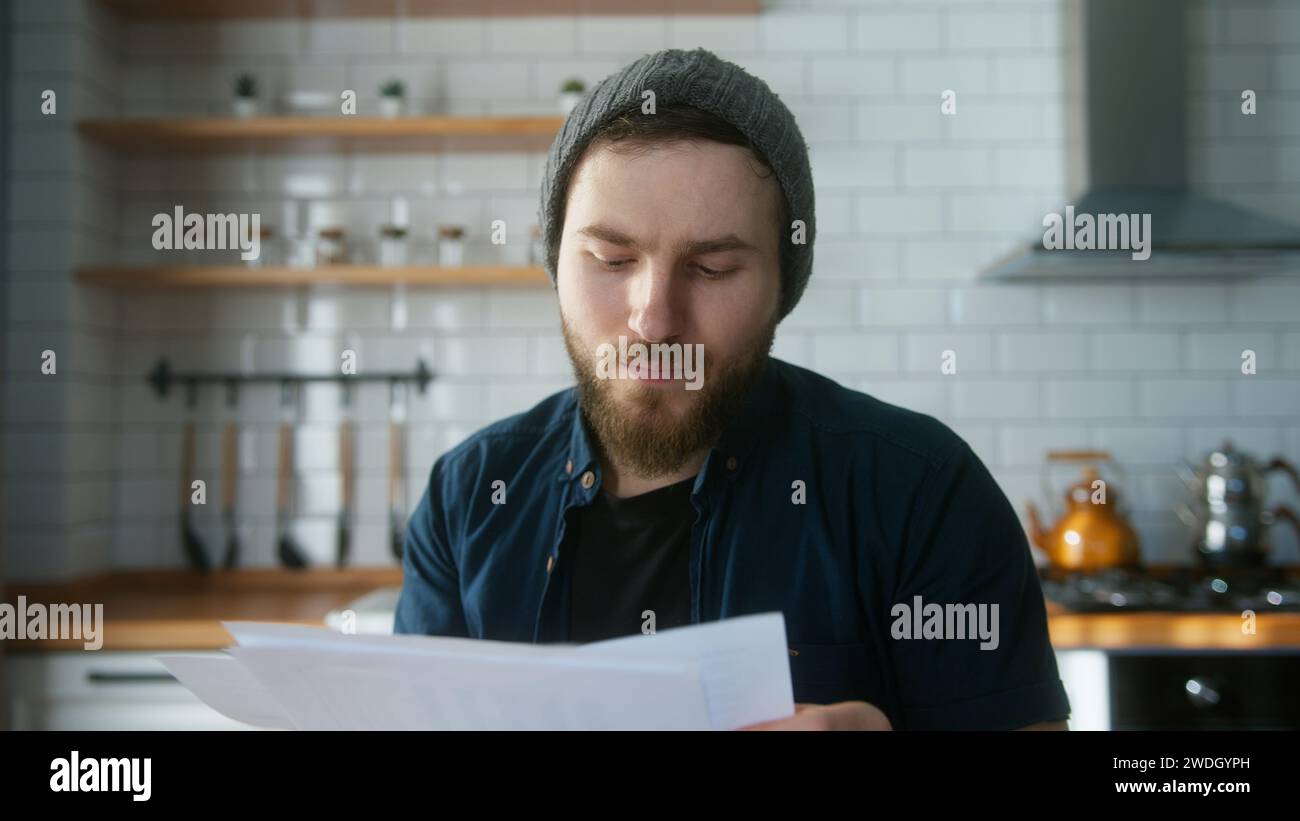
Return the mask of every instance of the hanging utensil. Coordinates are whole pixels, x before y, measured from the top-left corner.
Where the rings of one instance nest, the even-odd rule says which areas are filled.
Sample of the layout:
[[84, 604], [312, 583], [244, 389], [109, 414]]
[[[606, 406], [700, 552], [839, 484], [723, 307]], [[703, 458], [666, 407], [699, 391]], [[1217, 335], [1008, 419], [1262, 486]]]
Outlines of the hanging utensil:
[[353, 500], [353, 457], [352, 428], [349, 416], [351, 401], [351, 386], [345, 382], [342, 385], [342, 411], [338, 437], [339, 441], [339, 462], [341, 497], [338, 519], [336, 553], [336, 567], [343, 568], [348, 562], [350, 554], [351, 530], [351, 516]]
[[[234, 569], [239, 563], [240, 547], [236, 513], [237, 497], [237, 479], [239, 468], [239, 429], [237, 423], [233, 417], [226, 421], [223, 433], [222, 456], [222, 515], [226, 538], [225, 552], [222, 565], [226, 569]], [[233, 410], [236, 404], [237, 389], [235, 383], [231, 382], [227, 386], [227, 407]]]
[[293, 445], [294, 427], [290, 420], [296, 421], [296, 398], [292, 384], [286, 380], [282, 386], [282, 418], [279, 428], [279, 440], [277, 472], [277, 511], [276, 522], [278, 559], [283, 566], [296, 569], [306, 567], [308, 563], [302, 550], [297, 544], [290, 531], [294, 504], [293, 479]]
[[189, 565], [200, 572], [208, 572], [210, 565], [206, 550], [192, 520], [192, 502], [191, 498], [195, 456], [195, 429], [194, 410], [196, 403], [196, 384], [188, 383], [186, 391], [186, 416], [183, 428], [182, 445], [180, 516], [183, 552]]
[[392, 555], [400, 561], [403, 555], [406, 520], [405, 506], [406, 502], [403, 451], [403, 424], [405, 415], [404, 400], [404, 385], [395, 380], [390, 383], [389, 465], [390, 548]]

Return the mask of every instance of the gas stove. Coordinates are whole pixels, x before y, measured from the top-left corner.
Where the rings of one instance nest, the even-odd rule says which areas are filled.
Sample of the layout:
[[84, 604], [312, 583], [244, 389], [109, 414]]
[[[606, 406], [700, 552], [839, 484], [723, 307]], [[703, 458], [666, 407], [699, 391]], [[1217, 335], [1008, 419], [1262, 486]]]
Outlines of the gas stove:
[[1112, 569], [1090, 573], [1044, 570], [1040, 575], [1042, 589], [1047, 599], [1073, 612], [1159, 611], [1174, 612], [1240, 612], [1245, 610], [1283, 612], [1300, 612], [1300, 578], [1287, 568], [1275, 567], [1210, 570], [1193, 567], [1154, 569]]

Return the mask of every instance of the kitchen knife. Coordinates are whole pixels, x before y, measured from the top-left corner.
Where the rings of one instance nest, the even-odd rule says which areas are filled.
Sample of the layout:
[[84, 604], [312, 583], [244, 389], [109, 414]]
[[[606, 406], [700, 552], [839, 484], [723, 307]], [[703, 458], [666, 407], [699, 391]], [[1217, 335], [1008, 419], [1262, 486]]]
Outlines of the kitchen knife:
[[236, 503], [238, 464], [238, 425], [234, 420], [228, 420], [223, 433], [223, 473], [222, 478], [223, 522], [226, 535], [226, 545], [223, 566], [226, 570], [237, 566], [239, 561], [240, 548], [236, 514]]
[[189, 565], [200, 572], [208, 572], [210, 565], [206, 550], [192, 520], [191, 482], [193, 482], [195, 438], [195, 424], [192, 417], [188, 417], [185, 421], [183, 429], [182, 450], [180, 513], [183, 552]]
[[400, 385], [394, 382], [391, 387], [390, 399], [389, 452], [390, 547], [392, 555], [400, 561], [403, 555], [406, 520], [405, 507], [405, 485], [403, 477], [403, 434], [402, 423], [403, 409], [399, 401]]
[[350, 523], [353, 499], [353, 457], [352, 430], [350, 421], [347, 415], [349, 386], [344, 385], [344, 410], [339, 429], [339, 461], [341, 496], [337, 533], [336, 558], [336, 566], [340, 568], [347, 566], [350, 555], [351, 527]]
[[201, 573], [207, 573], [209, 568], [208, 552], [203, 545], [203, 539], [199, 538], [199, 531], [195, 530], [192, 512], [194, 505], [190, 497], [192, 490], [190, 483], [194, 481], [194, 409], [198, 396], [195, 386], [191, 384], [186, 386], [185, 411], [185, 425], [181, 432], [181, 545], [186, 560], [190, 566]]
[[[277, 471], [277, 552], [280, 563], [286, 567], [298, 569], [306, 567], [307, 563], [304, 553], [296, 543], [290, 531], [292, 518], [293, 496], [293, 425], [285, 418], [279, 426], [279, 447]], [[282, 393], [282, 407], [289, 404], [289, 399], [292, 395], [292, 388], [286, 383]]]

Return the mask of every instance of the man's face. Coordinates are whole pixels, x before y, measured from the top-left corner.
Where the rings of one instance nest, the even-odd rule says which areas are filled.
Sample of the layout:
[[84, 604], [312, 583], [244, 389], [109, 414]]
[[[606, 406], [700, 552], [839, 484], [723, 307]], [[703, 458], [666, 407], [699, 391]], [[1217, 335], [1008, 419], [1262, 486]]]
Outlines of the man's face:
[[[558, 257], [557, 283], [566, 344], [576, 370], [585, 414], [602, 445], [641, 476], [672, 474], [691, 454], [711, 445], [761, 369], [771, 345], [780, 293], [778, 220], [780, 205], [779, 183], [744, 148], [707, 141], [657, 143], [635, 153], [593, 146], [572, 175]], [[597, 354], [603, 342], [617, 347], [621, 335], [629, 345], [658, 343], [702, 346], [704, 371], [700, 390], [686, 390], [687, 379], [651, 379], [633, 368], [626, 379], [597, 378]]]

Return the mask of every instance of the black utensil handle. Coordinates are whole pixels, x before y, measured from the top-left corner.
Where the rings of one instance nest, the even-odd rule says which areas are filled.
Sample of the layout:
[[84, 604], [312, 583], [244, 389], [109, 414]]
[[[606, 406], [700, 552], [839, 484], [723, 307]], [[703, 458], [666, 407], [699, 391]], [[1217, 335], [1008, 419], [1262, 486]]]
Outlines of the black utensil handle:
[[177, 679], [170, 672], [126, 672], [104, 671], [87, 671], [86, 680], [91, 683], [96, 684], [169, 683], [177, 683]]
[[303, 552], [290, 535], [286, 533], [278, 541], [278, 556], [282, 565], [289, 568], [297, 569], [306, 568], [309, 564]]

